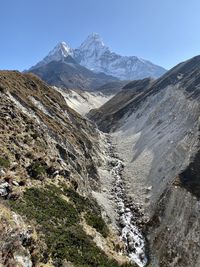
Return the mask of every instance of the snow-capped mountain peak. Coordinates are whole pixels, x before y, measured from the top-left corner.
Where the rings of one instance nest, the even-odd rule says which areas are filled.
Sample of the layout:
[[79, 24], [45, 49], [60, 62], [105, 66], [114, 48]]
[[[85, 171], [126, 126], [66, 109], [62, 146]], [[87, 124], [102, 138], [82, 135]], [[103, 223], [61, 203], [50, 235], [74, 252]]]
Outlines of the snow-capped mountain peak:
[[67, 57], [68, 55], [72, 56], [73, 54], [73, 50], [68, 44], [64, 42], [59, 42], [61, 43], [58, 43], [55, 47], [48, 55], [50, 57], [54, 56], [57, 61], [56, 57], [57, 58], [58, 56], [58, 60], [62, 59], [62, 57]]
[[39, 67], [48, 63], [52, 61], [62, 61], [64, 62], [67, 57], [70, 56], [78, 63], [83, 66], [97, 73], [104, 73], [108, 75], [116, 77], [122, 80], [128, 80], [139, 79], [147, 77], [152, 77], [156, 78], [160, 76], [165, 73], [165, 69], [150, 62], [146, 60], [139, 58], [135, 56], [122, 56], [111, 51], [109, 47], [104, 44], [103, 40], [100, 35], [96, 33], [91, 33], [86, 39], [77, 49], [72, 49], [67, 43], [63, 42], [58, 43], [54, 48], [46, 57], [35, 66], [30, 69], [33, 69]]
[[100, 63], [101, 65], [100, 58], [105, 54], [110, 52], [109, 48], [105, 45], [100, 35], [96, 33], [91, 33], [86, 39], [80, 46], [79, 48], [75, 50], [74, 56], [76, 60], [77, 61], [82, 65], [96, 72], [103, 72], [105, 71], [101, 69]]
[[44, 59], [34, 66], [31, 69], [39, 67], [43, 65], [47, 64], [52, 61], [64, 61], [66, 57], [71, 56], [72, 58], [74, 54], [74, 50], [65, 42], [59, 42], [48, 54]]
[[61, 42], [59, 43], [55, 46], [53, 50], [52, 49], [44, 60], [47, 62], [45, 63], [47, 63], [51, 61], [58, 61], [62, 60], [68, 56], [73, 56], [73, 50], [68, 44], [64, 42]]
[[103, 40], [100, 35], [96, 33], [93, 33], [89, 35], [86, 39], [80, 46], [78, 49], [82, 51], [89, 50], [96, 50], [101, 49], [106, 47], [103, 41]]
[[147, 77], [158, 77], [162, 75], [165, 71], [163, 68], [143, 59], [141, 59], [135, 56], [122, 56], [111, 51], [109, 47], [105, 45], [100, 35], [96, 33], [91, 33], [86, 39], [79, 48], [74, 51], [74, 57], [77, 62], [87, 68], [95, 72], [102, 72], [107, 74], [118, 78], [122, 80], [128, 80], [139, 79]]

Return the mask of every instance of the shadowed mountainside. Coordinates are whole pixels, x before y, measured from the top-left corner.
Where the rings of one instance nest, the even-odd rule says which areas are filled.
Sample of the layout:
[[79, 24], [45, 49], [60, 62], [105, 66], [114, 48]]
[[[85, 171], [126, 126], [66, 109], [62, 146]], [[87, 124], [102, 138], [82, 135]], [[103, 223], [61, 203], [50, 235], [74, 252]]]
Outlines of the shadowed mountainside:
[[71, 56], [67, 56], [64, 60], [58, 61], [52, 61], [44, 65], [40, 66], [36, 68], [31, 68], [30, 72], [35, 74], [50, 85], [53, 85], [59, 87], [73, 89], [71, 88], [86, 90], [93, 90], [109, 82], [118, 80], [117, 78], [107, 75], [103, 73], [95, 73], [88, 69], [78, 64]]
[[112, 94], [114, 95], [120, 91], [121, 91], [121, 90], [125, 85], [129, 83], [129, 81], [113, 81], [115, 82], [110, 82], [103, 85], [96, 89], [97, 92], [100, 92], [104, 94], [105, 95], [112, 95]]

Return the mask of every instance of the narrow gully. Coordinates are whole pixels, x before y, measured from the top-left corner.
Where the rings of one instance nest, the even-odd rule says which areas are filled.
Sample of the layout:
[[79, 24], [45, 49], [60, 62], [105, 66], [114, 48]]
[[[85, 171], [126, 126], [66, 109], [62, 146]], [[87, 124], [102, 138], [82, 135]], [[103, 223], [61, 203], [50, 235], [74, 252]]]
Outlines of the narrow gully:
[[131, 261], [135, 262], [139, 267], [144, 267], [147, 263], [146, 248], [145, 250], [146, 245], [145, 238], [142, 233], [142, 232], [138, 227], [136, 221], [136, 215], [128, 206], [125, 199], [126, 198], [122, 176], [122, 172], [124, 168], [123, 161], [117, 158], [117, 156], [114, 152], [113, 154], [114, 148], [110, 140], [108, 140], [108, 146], [110, 153], [110, 157], [111, 173], [114, 178], [112, 193], [114, 194], [116, 206], [116, 211], [118, 215], [118, 225], [120, 233], [120, 238], [125, 244], [126, 252]]

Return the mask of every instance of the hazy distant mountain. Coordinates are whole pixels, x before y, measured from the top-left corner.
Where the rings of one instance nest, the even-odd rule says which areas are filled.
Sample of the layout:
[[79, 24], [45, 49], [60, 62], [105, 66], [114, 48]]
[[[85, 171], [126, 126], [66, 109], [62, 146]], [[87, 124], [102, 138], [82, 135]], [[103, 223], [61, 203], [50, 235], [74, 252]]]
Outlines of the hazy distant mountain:
[[30, 69], [35, 69], [53, 61], [64, 61], [66, 57], [70, 56], [74, 58], [76, 62], [85, 67], [97, 73], [102, 72], [108, 75], [116, 77], [122, 80], [128, 80], [139, 79], [147, 77], [152, 77], [156, 78], [160, 76], [167, 71], [163, 68], [154, 64], [149, 61], [139, 58], [135, 56], [122, 56], [115, 53], [110, 50], [104, 43], [101, 37], [98, 34], [94, 33], [87, 37], [85, 41], [81, 44], [79, 48], [74, 49], [64, 42], [59, 43], [45, 58], [33, 67]]

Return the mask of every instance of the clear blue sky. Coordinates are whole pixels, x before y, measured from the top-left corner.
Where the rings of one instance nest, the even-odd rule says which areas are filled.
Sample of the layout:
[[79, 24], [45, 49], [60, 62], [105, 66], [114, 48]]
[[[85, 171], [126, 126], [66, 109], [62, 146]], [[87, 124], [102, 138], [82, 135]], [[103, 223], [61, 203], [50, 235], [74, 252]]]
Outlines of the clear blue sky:
[[182, 61], [200, 53], [200, 0], [0, 0], [0, 37], [0, 69], [16, 69], [23, 70], [35, 64], [41, 59], [60, 41], [65, 41], [73, 47], [77, 47], [91, 32], [96, 32], [100, 34], [108, 46], [114, 51], [124, 55], [135, 55], [151, 61], [167, 68], [169, 68]]

